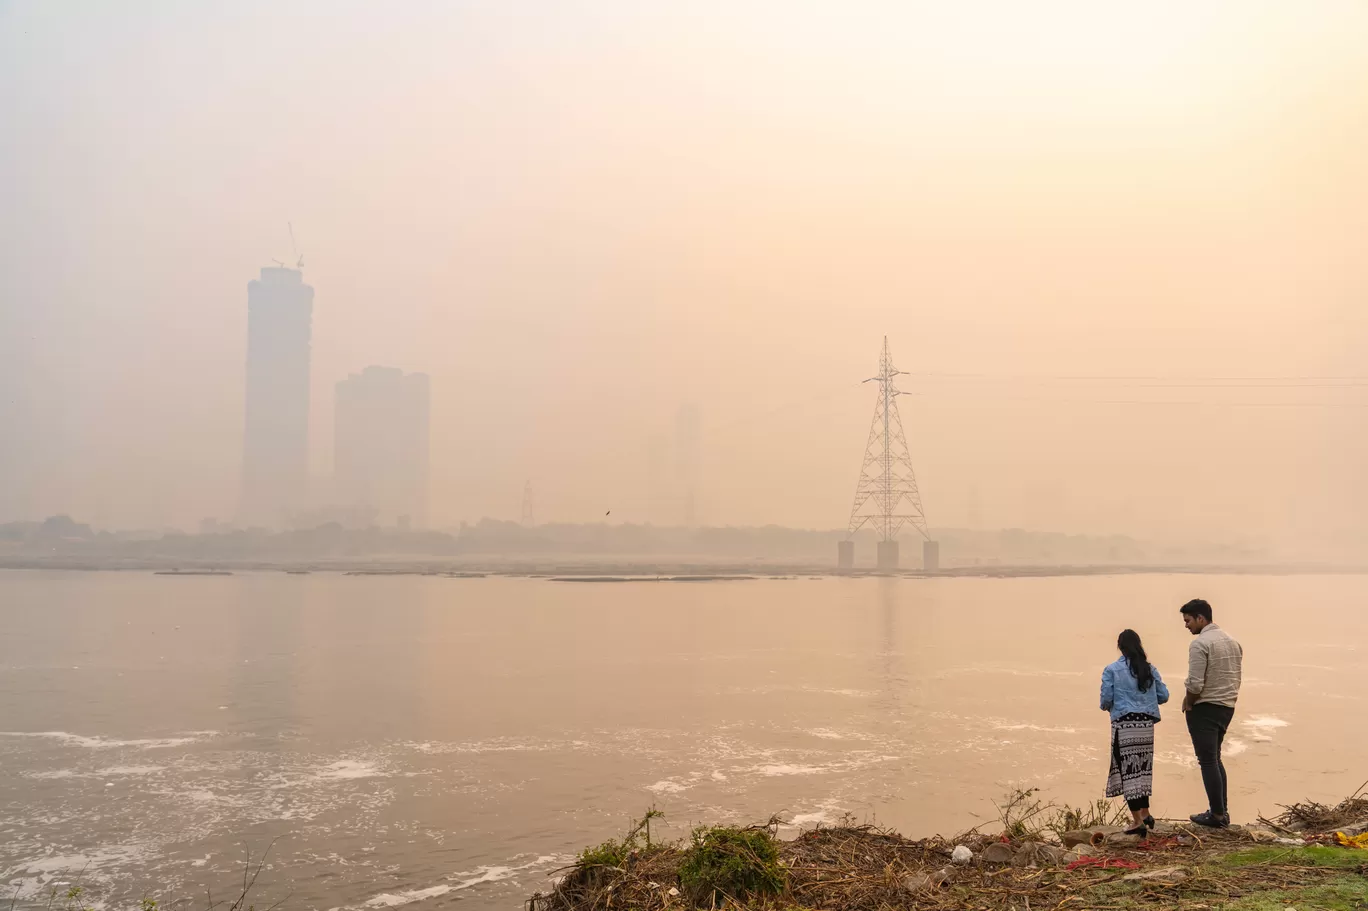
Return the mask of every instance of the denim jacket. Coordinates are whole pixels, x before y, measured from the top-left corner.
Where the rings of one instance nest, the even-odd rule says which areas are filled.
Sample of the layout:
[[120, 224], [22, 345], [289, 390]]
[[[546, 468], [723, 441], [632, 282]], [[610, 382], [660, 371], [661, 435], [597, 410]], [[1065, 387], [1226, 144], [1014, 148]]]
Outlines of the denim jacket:
[[1131, 675], [1127, 660], [1123, 657], [1104, 668], [1101, 679], [1100, 709], [1109, 711], [1112, 720], [1116, 720], [1128, 713], [1142, 713], [1154, 716], [1157, 720], [1160, 716], [1159, 706], [1169, 700], [1169, 692], [1162, 680], [1158, 669], [1151, 665], [1155, 681], [1144, 694], [1139, 691], [1137, 679]]

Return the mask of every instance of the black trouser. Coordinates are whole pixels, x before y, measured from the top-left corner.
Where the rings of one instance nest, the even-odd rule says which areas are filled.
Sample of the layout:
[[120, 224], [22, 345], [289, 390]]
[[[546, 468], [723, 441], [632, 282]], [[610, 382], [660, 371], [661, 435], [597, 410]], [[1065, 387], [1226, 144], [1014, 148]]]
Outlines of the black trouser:
[[1149, 796], [1144, 796], [1136, 799], [1126, 798], [1127, 807], [1133, 812], [1149, 808]]
[[1199, 763], [1211, 813], [1221, 817], [1228, 813], [1228, 791], [1226, 771], [1221, 758], [1221, 750], [1225, 734], [1233, 717], [1234, 708], [1210, 703], [1197, 703], [1187, 712], [1186, 719], [1194, 750]]

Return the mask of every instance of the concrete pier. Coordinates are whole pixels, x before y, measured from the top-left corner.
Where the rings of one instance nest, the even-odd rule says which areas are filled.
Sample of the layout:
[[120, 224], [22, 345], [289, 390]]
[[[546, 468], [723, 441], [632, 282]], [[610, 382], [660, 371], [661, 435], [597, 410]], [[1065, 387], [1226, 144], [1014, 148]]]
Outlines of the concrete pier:
[[854, 568], [854, 541], [840, 541], [838, 544], [838, 570], [848, 571]]
[[939, 542], [935, 541], [924, 541], [922, 546], [923, 556], [923, 570], [930, 572], [935, 572], [939, 570]]
[[879, 542], [877, 546], [877, 555], [876, 568], [881, 571], [892, 571], [898, 569], [899, 561], [899, 544], [897, 540]]

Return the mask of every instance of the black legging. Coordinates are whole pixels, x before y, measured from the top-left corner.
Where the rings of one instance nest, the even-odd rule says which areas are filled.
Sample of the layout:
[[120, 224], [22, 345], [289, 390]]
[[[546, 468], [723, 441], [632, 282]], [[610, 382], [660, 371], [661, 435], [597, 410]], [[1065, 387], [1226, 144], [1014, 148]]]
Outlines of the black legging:
[[1224, 736], [1233, 717], [1234, 707], [1199, 702], [1188, 711], [1186, 717], [1187, 725], [1200, 767], [1211, 813], [1219, 817], [1228, 815], [1228, 782], [1221, 755]]

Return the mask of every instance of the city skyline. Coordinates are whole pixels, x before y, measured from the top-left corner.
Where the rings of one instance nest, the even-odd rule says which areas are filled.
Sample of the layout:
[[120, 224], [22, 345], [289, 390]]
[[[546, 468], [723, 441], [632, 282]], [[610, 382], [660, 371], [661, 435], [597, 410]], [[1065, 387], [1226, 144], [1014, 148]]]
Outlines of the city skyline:
[[331, 477], [326, 484], [311, 469], [311, 350], [315, 289], [303, 281], [302, 267], [262, 266], [259, 278], [248, 283], [248, 327], [244, 377], [245, 386], [240, 503], [233, 523], [240, 527], [286, 528], [318, 515], [370, 515], [372, 520], [421, 528], [427, 526], [429, 446], [429, 376], [373, 364], [336, 382]]
[[400, 369], [371, 365], [336, 382], [333, 501], [342, 506], [375, 508], [379, 522], [423, 528], [427, 527], [429, 452], [429, 378], [425, 373], [405, 373]]
[[700, 413], [695, 519], [706, 525], [838, 526], [850, 510], [852, 452], [867, 435], [869, 351], [887, 334], [907, 371], [902, 418], [917, 429], [916, 470], [936, 525], [1229, 538], [1363, 535], [1368, 507], [1368, 308], [1361, 249], [1367, 232], [1368, 7], [1217, 0], [1197, 16], [1177, 3], [1118, 9], [1067, 1], [1039, 11], [1004, 3], [987, 21], [978, 5], [880, 5], [867, 17], [766, 1], [693, 10], [611, 2], [598, 13], [562, 6], [531, 19], [515, 5], [344, 9], [305, 0], [288, 12], [250, 0], [226, 13], [12, 3], [0, 10], [0, 79], [24, 90], [0, 96], [0, 166], [13, 178], [0, 221], [0, 518], [69, 514], [102, 527], [193, 527], [203, 516], [234, 517], [241, 495], [245, 403], [243, 282], [274, 258], [294, 264], [290, 222], [318, 296], [311, 332], [309, 485], [325, 491], [331, 479], [335, 381], [372, 363], [431, 376], [429, 525], [517, 516], [525, 480], [535, 479], [537, 521], [684, 521], [679, 500], [651, 509], [652, 494], [681, 484], [671, 441], [680, 405]]

